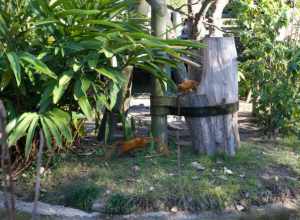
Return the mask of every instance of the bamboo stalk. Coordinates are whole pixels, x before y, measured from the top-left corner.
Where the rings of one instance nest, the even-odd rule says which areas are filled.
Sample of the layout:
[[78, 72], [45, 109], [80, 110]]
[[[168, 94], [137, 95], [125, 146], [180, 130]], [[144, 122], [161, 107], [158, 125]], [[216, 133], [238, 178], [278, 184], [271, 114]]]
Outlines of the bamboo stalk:
[[[151, 20], [152, 34], [155, 36], [162, 37], [160, 38], [165, 38], [165, 34], [167, 31], [167, 7], [166, 0], [147, 0], [150, 4], [152, 9], [151, 13]], [[151, 114], [151, 131], [154, 138], [158, 138], [159, 139], [161, 144], [163, 145], [167, 145], [168, 143], [167, 130], [167, 115], [161, 114], [162, 115], [155, 114]], [[160, 96], [164, 96], [164, 92], [162, 87], [159, 81], [153, 77], [152, 80], [152, 96], [155, 97]], [[157, 109], [155, 110], [156, 107], [152, 106], [151, 107], [153, 111], [158, 112]]]

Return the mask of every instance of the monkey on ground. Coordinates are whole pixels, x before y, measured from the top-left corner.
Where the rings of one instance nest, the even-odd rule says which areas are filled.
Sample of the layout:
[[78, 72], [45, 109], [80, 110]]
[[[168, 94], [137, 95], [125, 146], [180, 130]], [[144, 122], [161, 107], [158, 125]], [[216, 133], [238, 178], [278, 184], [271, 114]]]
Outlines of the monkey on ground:
[[[135, 150], [138, 149], [146, 148], [148, 144], [152, 142], [152, 141], [156, 142], [160, 142], [158, 138], [146, 137], [136, 137], [129, 140], [121, 141], [119, 141], [108, 147], [110, 148], [105, 154], [105, 158], [107, 159], [111, 159], [114, 155], [119, 156], [126, 154]], [[158, 148], [159, 153], [161, 153], [167, 155], [168, 153], [168, 151], [167, 146], [160, 146], [159, 150]]]

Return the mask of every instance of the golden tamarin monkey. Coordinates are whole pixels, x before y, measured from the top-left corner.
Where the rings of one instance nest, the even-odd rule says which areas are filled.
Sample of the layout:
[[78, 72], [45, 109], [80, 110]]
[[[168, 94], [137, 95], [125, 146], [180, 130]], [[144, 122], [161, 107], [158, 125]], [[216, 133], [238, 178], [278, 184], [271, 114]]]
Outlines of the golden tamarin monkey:
[[178, 91], [180, 91], [182, 93], [188, 93], [192, 91], [196, 90], [200, 83], [194, 80], [184, 80], [182, 83], [178, 84]]

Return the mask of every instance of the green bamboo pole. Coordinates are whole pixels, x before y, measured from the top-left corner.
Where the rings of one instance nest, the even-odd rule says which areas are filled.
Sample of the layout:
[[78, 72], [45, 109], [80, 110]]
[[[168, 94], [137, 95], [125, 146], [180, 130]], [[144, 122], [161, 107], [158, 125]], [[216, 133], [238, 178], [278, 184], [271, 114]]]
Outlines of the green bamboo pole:
[[[151, 20], [152, 34], [161, 38], [165, 38], [167, 27], [167, 7], [166, 0], [149, 0], [151, 7]], [[158, 109], [157, 107], [151, 106], [151, 131], [154, 138], [158, 138], [161, 144], [166, 145], [168, 144], [167, 127], [167, 116], [164, 112], [164, 109]], [[159, 81], [153, 77], [152, 80], [152, 97], [160, 96], [164, 96], [164, 92], [161, 85]]]

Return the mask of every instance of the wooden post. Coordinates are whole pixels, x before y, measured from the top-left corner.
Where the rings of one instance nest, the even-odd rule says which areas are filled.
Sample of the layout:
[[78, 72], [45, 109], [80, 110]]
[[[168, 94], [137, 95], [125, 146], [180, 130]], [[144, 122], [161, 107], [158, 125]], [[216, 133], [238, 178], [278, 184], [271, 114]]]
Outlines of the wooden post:
[[[201, 81], [197, 91], [197, 95], [202, 96], [206, 96], [206, 103], [202, 103], [203, 99], [191, 98], [194, 106], [201, 106], [206, 105], [210, 106], [234, 103], [239, 102], [238, 89], [237, 54], [234, 39], [231, 37], [218, 38], [210, 37], [203, 40], [207, 47], [202, 50], [202, 58], [201, 62], [203, 65], [202, 73], [198, 72], [201, 77]], [[192, 140], [194, 148], [199, 152], [206, 153], [209, 155], [213, 155], [217, 153], [224, 153], [230, 156], [234, 156], [238, 147], [240, 142], [238, 128], [237, 113], [217, 116], [212, 116], [204, 118], [186, 118], [191, 129]]]
[[[152, 34], [161, 38], [165, 38], [167, 27], [167, 18], [168, 14], [166, 0], [149, 0], [151, 7], [151, 20]], [[164, 109], [159, 109], [155, 107], [151, 106], [151, 130], [153, 137], [159, 139], [161, 144], [166, 145], [168, 144], [167, 125], [167, 116], [164, 112]], [[152, 89], [151, 93], [153, 97], [164, 96], [164, 92], [161, 85], [159, 81], [153, 77], [152, 80]]]

